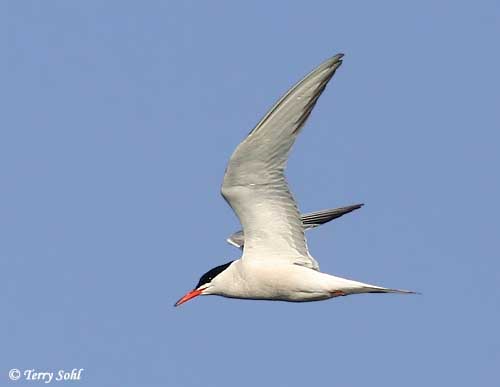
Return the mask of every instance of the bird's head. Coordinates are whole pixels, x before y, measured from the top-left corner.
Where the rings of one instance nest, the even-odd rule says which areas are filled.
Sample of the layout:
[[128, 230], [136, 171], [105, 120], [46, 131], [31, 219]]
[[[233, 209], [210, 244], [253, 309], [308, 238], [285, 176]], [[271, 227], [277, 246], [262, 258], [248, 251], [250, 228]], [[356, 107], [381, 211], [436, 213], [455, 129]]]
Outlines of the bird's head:
[[178, 306], [200, 295], [204, 295], [217, 294], [217, 281], [216, 277], [230, 266], [233, 261], [227, 263], [213, 268], [201, 276], [195, 288], [187, 293], [176, 302], [173, 306]]

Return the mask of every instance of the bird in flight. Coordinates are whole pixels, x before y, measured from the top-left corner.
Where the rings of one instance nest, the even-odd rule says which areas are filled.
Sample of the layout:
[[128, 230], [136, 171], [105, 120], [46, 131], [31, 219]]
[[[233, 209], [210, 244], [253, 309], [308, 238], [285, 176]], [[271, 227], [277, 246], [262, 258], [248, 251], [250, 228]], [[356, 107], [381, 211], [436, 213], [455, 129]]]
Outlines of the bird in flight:
[[[330, 220], [326, 214], [334, 209], [301, 216], [284, 174], [289, 153], [298, 135], [326, 86], [342, 63], [343, 54], [337, 54], [320, 65], [290, 89], [266, 114], [233, 153], [227, 166], [221, 190], [222, 195], [238, 217], [242, 227], [242, 232], [237, 232], [228, 238], [228, 242], [243, 249], [242, 257], [214, 268], [203, 274], [195, 287], [176, 302], [175, 307], [201, 295], [217, 295], [232, 298], [300, 302], [324, 300], [340, 296], [364, 293], [415, 293], [407, 290], [392, 289], [334, 276], [321, 272], [318, 263], [309, 253], [304, 230]], [[337, 217], [362, 206], [356, 205], [337, 210]]]

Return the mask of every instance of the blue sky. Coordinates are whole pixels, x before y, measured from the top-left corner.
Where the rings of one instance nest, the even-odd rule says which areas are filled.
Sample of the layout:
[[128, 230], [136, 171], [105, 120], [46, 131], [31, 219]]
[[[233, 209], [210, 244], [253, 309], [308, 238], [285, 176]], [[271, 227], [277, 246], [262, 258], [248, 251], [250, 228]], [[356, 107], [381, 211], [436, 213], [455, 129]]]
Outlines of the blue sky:
[[[4, 312], [0, 324], [0, 380], [2, 385], [32, 385], [36, 382], [10, 382], [6, 376], [10, 368], [45, 370], [84, 368], [81, 386], [278, 386], [331, 385], [348, 386], [497, 385], [500, 358], [499, 147], [500, 6], [494, 1], [349, 2], [115, 1], [4, 1], [0, 8], [1, 33], [0, 199], [0, 306]], [[219, 194], [225, 164], [234, 148], [280, 95], [321, 61], [338, 52], [346, 53], [345, 61], [317, 105], [292, 154], [288, 169], [289, 182], [303, 212], [364, 201], [366, 207], [309, 234], [309, 247], [325, 272], [372, 283], [421, 291], [423, 296], [365, 295], [305, 304], [229, 300], [205, 296], [176, 309], [171, 306], [210, 268], [240, 256], [224, 239], [239, 223]]]

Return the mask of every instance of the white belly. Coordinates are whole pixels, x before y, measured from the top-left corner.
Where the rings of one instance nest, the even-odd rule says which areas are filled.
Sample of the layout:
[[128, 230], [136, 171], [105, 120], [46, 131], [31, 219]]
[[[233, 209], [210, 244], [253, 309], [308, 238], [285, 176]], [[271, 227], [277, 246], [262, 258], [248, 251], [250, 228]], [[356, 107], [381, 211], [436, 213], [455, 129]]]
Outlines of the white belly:
[[218, 294], [226, 297], [237, 298], [278, 300], [298, 302], [307, 301], [323, 300], [333, 297], [332, 290], [331, 278], [337, 278], [302, 266], [286, 264], [280, 264], [260, 262], [253, 262], [249, 263], [240, 261], [235, 263], [233, 273], [227, 273], [233, 275], [232, 279], [228, 278], [224, 280], [225, 286]]

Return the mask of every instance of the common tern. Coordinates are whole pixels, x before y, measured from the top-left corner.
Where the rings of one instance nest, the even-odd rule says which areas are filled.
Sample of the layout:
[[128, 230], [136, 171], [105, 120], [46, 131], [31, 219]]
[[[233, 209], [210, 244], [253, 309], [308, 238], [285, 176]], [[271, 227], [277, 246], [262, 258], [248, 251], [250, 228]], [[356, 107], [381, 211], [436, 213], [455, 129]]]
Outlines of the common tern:
[[226, 169], [221, 190], [222, 195], [240, 220], [244, 235], [237, 236], [234, 245], [243, 247], [242, 257], [211, 269], [202, 276], [195, 287], [176, 302], [176, 307], [200, 295], [217, 295], [232, 298], [299, 302], [325, 300], [334, 297], [365, 293], [416, 293], [408, 290], [392, 289], [338, 277], [321, 272], [318, 263], [309, 252], [304, 231], [305, 227], [296, 203], [288, 186], [284, 173], [289, 153], [298, 135], [326, 86], [342, 63], [343, 54], [337, 54], [320, 65], [295, 85], [277, 102], [238, 146], [232, 155]]

